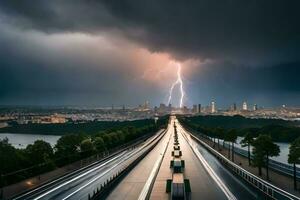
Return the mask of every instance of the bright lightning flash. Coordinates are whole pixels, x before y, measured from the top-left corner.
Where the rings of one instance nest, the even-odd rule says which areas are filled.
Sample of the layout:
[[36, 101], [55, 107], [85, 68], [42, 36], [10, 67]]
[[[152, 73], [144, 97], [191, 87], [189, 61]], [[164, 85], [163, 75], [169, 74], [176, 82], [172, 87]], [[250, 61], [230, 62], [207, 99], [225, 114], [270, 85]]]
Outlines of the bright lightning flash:
[[180, 88], [181, 97], [180, 98], [180, 108], [182, 108], [183, 104], [184, 93], [183, 84], [182, 78], [181, 75], [181, 65], [180, 63], [176, 63], [177, 67], [177, 80], [172, 84], [170, 89], [169, 92], [169, 96], [168, 103], [169, 105], [172, 99], [172, 95], [174, 87], [179, 84]]

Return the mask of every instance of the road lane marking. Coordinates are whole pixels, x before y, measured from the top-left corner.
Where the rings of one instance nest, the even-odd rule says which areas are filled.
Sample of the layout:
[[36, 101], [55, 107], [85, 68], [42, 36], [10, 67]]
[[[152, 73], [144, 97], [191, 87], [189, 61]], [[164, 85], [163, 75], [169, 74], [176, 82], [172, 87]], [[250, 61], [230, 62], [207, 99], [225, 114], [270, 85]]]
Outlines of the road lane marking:
[[[201, 162], [208, 173], [216, 183], [223, 192], [228, 199], [233, 200], [237, 200], [237, 199], [234, 195], [224, 183], [214, 171], [207, 162], [197, 149], [192, 141], [190, 141], [190, 139], [186, 137], [185, 133], [184, 135], [183, 135], [185, 139], [196, 155]], [[182, 126], [178, 123], [177, 123], [180, 127], [181, 133], [186, 131], [181, 127]]]
[[111, 159], [96, 167], [84, 173], [83, 173], [76, 177], [66, 182], [65, 182], [54, 188], [53, 188], [45, 193], [44, 193], [41, 195], [33, 199], [37, 200], [41, 198], [58, 189], [78, 179], [98, 169], [102, 167], [108, 163], [115, 160], [120, 157], [124, 155], [125, 153], [126, 152], [122, 152], [121, 154]]
[[[149, 191], [153, 185], [153, 181], [154, 181], [160, 168], [162, 162], [165, 155], [165, 153], [169, 144], [171, 137], [172, 134], [170, 134], [168, 141], [164, 147], [163, 151], [160, 154], [158, 159], [157, 159], [155, 164], [144, 186], [139, 196], [138, 200], [144, 200], [148, 198], [149, 192]], [[168, 129], [167, 131], [169, 131]]]
[[127, 157], [125, 157], [119, 162], [114, 165], [109, 169], [102, 173], [98, 176], [94, 178], [90, 181], [65, 197], [61, 200], [65, 200], [71, 197], [78, 192], [89, 185], [94, 182], [98, 179], [102, 177], [107, 173], [110, 171], [111, 171], [116, 167], [123, 163], [124, 162], [128, 160], [134, 156], [139, 155], [137, 154], [142, 154], [143, 152], [139, 151], [143, 149], [153, 142], [158, 138], [162, 132], [160, 132], [160, 134], [159, 134], [151, 140], [143, 145], [139, 148], [132, 152], [127, 155], [124, 155]]
[[[105, 172], [101, 173], [101, 174], [90, 181], [73, 192], [68, 195], [61, 200], [65, 200], [69, 198], [81, 190], [97, 180], [98, 179], [102, 177], [107, 173], [113, 169], [121, 163], [120, 161], [119, 163], [117, 163], [111, 167], [112, 168], [106, 170]], [[123, 163], [123, 160], [122, 161]]]
[[[63, 176], [51, 181], [40, 186], [25, 193], [19, 196], [17, 196], [14, 198], [13, 198], [14, 200], [21, 199], [25, 196], [33, 194], [33, 196], [35, 192], [43, 194], [44, 190], [45, 192], [46, 187], [51, 186], [52, 183], [57, 182], [66, 178], [68, 179], [72, 177], [78, 172], [79, 174], [83, 173], [86, 169], [96, 166], [96, 165], [101, 163], [105, 161], [104, 160], [111, 161], [113, 160], [110, 160], [114, 157], [109, 157], [109, 158], [102, 160], [104, 161], [98, 161], [84, 167], [80, 169], [74, 171], [69, 174], [63, 175]], [[159, 136], [156, 135], [160, 135], [164, 130], [162, 129], [158, 131], [159, 132], [152, 137], [154, 138], [149, 138], [150, 141], [147, 142], [150, 143]], [[127, 149], [120, 152], [118, 153], [123, 154], [129, 150]], [[143, 142], [140, 144], [144, 144], [146, 142]], [[113, 156], [118, 156], [116, 155], [115, 155]], [[26, 199], [28, 198], [27, 196]]]

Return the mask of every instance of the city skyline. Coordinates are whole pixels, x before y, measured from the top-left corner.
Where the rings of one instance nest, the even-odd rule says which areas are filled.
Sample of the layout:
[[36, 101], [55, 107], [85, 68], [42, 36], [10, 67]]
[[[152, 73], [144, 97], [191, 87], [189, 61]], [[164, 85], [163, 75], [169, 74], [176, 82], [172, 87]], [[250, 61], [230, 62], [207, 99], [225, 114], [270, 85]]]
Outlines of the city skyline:
[[[134, 106], [147, 99], [155, 106], [162, 102], [167, 105], [171, 87], [178, 80], [175, 62], [181, 64], [181, 73], [183, 96], [178, 85], [174, 85], [171, 104], [178, 105], [209, 104], [213, 98], [219, 106], [226, 107], [232, 104], [245, 101], [268, 107], [277, 107], [284, 104], [288, 106], [300, 106], [300, 84], [298, 76], [300, 72], [300, 30], [298, 24], [299, 13], [296, 9], [300, 5], [295, 0], [287, 3], [279, 1], [249, 2], [223, 2], [219, 3], [203, 0], [188, 3], [167, 1], [161, 2], [152, 1], [145, 4], [137, 1], [96, 2], [98, 1], [80, 2], [36, 1], [32, 7], [23, 2], [3, 1], [0, 5], [0, 70], [0, 105], [93, 106], [127, 105]], [[77, 13], [85, 13], [84, 17]]]

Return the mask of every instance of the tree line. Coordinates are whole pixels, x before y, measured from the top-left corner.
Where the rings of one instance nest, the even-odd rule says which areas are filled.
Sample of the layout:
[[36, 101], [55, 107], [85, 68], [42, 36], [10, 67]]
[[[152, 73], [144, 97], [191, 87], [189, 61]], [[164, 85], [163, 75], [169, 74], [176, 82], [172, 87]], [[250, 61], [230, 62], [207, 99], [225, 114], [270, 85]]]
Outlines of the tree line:
[[88, 157], [93, 155], [107, 153], [114, 149], [119, 148], [124, 145], [136, 140], [148, 134], [153, 134], [161, 128], [166, 128], [168, 117], [162, 117], [155, 124], [153, 119], [142, 126], [128, 126], [112, 128], [105, 130], [101, 130], [94, 134], [87, 134], [83, 133], [79, 134], [66, 134], [59, 138], [55, 146], [53, 147], [47, 142], [40, 140], [36, 140], [33, 144], [29, 144], [25, 149], [17, 149], [10, 144], [7, 138], [0, 141], [0, 164], [1, 186], [8, 185], [19, 181], [54, 169]]
[[271, 136], [274, 141], [279, 142], [293, 142], [296, 138], [300, 136], [300, 122], [294, 121], [290, 121], [279, 119], [264, 119], [260, 118], [256, 119], [248, 118], [238, 115], [232, 116], [210, 115], [199, 116], [187, 117], [186, 120], [201, 126], [201, 127], [211, 129], [218, 127], [228, 130], [234, 128], [239, 136], [243, 136], [249, 132], [255, 135], [263, 134], [267, 134]]
[[[248, 164], [258, 168], [258, 173], [261, 177], [263, 166], [266, 170], [266, 179], [269, 180], [269, 161], [270, 157], [278, 156], [280, 152], [280, 149], [278, 145], [274, 143], [273, 134], [270, 130], [265, 132], [259, 131], [255, 132], [252, 128], [251, 131], [244, 131], [248, 129], [243, 129], [243, 140], [240, 142], [243, 147], [247, 147], [248, 151]], [[194, 130], [202, 136], [213, 141], [213, 147], [220, 149], [220, 145], [219, 140], [223, 140], [223, 147], [225, 146], [225, 142], [229, 143], [228, 150], [228, 158], [234, 162], [234, 144], [236, 143], [238, 135], [241, 133], [241, 130], [233, 129], [229, 129], [218, 127], [215, 128], [211, 127], [206, 127], [197, 123], [197, 119], [194, 122], [193, 117], [178, 117], [178, 120], [187, 128]], [[294, 188], [297, 189], [296, 164], [300, 164], [300, 137], [298, 136], [290, 145], [289, 149], [288, 162], [293, 165], [294, 173]], [[251, 145], [253, 147], [251, 153], [250, 149]]]
[[76, 122], [72, 121], [65, 123], [61, 123], [41, 124], [37, 123], [19, 124], [16, 122], [10, 122], [8, 127], [1, 128], [0, 131], [2, 133], [14, 133], [31, 134], [54, 135], [75, 134], [79, 134], [83, 133], [88, 134], [95, 134], [99, 132], [99, 131], [103, 131], [109, 129], [116, 129], [121, 128], [125, 126], [141, 127], [153, 122], [153, 119], [142, 119], [144, 120], [122, 121], [98, 121]]

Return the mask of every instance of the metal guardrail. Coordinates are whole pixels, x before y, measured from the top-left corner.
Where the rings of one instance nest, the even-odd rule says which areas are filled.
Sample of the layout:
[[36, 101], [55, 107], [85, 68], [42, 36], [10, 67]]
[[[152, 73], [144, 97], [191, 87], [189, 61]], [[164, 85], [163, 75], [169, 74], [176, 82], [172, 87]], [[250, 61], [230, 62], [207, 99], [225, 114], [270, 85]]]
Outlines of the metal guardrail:
[[[8, 198], [10, 199], [14, 199], [14, 200], [27, 198], [31, 195], [37, 192], [42, 192], [46, 190], [47, 190], [48, 187], [52, 187], [53, 185], [57, 184], [64, 179], [70, 178], [71, 177], [76, 174], [83, 172], [88, 169], [114, 157], [115, 156], [127, 150], [135, 147], [138, 143], [147, 139], [151, 138], [150, 134], [149, 137], [146, 137], [136, 141], [126, 147], [126, 145], [124, 148], [112, 153], [101, 159], [81, 168], [68, 173], [59, 177], [58, 178], [45, 183], [35, 188], [25, 191], [24, 192]], [[160, 136], [166, 132], [166, 129], [161, 129], [156, 133], [158, 133], [157, 136], [153, 136], [156, 138]]]
[[221, 154], [197, 137], [191, 134], [190, 135], [191, 137], [197, 141], [214, 155], [228, 168], [232, 171], [238, 176], [244, 180], [249, 184], [256, 188], [269, 198], [281, 200], [300, 200], [300, 198], [281, 189], [273, 185], [254, 175], [231, 161]]
[[92, 200], [105, 199], [109, 194], [114, 187], [131, 171], [147, 154], [159, 143], [166, 133], [168, 129], [165, 129], [158, 135], [145, 147], [147, 149], [143, 152], [137, 152], [137, 158], [126, 166], [126, 167], [119, 171], [105, 182], [104, 185], [100, 185], [100, 187], [96, 187], [94, 191], [93, 189], [92, 194], [88, 193], [88, 200]]

